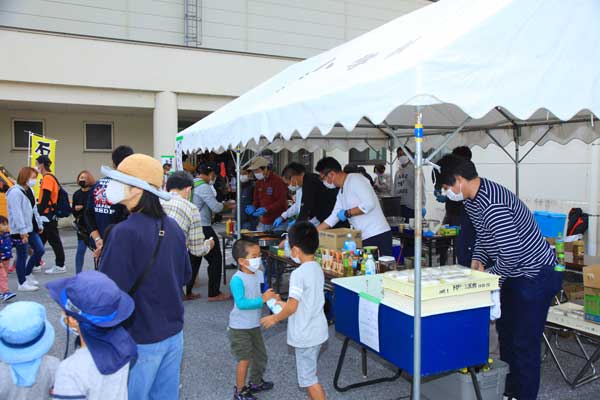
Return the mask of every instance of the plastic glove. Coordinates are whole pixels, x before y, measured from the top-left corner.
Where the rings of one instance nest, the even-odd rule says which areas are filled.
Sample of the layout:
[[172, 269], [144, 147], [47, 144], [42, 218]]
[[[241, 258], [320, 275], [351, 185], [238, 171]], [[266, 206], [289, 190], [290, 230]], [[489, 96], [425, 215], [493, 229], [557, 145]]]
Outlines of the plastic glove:
[[294, 218], [292, 221], [291, 219], [288, 223], [288, 229], [292, 227], [296, 222], [296, 221]]
[[441, 203], [445, 203], [447, 201], [447, 197], [441, 194], [441, 191], [437, 190], [434, 190], [434, 195], [437, 201]]
[[343, 210], [343, 209], [339, 211], [337, 215], [338, 219], [342, 222], [345, 222], [347, 219], [346, 214], [346, 210]]
[[422, 209], [422, 217], [424, 218], [426, 215], [426, 209], [424, 206]]
[[261, 217], [267, 213], [267, 210], [264, 208], [262, 207], [258, 209], [252, 214], [255, 217]]
[[256, 210], [256, 208], [252, 205], [247, 205], [245, 209], [245, 213], [248, 215], [252, 215]]
[[282, 217], [279, 217], [274, 221], [273, 226], [275, 228], [277, 228], [283, 224], [284, 220]]
[[42, 222], [43, 223], [48, 223], [51, 221], [45, 216], [41, 216], [40, 219]]

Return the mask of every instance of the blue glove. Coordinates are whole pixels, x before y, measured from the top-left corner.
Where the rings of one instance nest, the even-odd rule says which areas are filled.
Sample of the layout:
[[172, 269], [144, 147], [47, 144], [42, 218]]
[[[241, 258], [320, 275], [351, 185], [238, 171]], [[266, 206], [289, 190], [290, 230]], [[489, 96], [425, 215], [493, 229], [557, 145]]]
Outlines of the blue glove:
[[268, 211], [264, 208], [262, 207], [258, 209], [252, 214], [255, 217], [260, 217], [266, 214], [267, 212]]
[[343, 209], [339, 211], [337, 215], [338, 219], [342, 222], [345, 222], [347, 219], [346, 214], [346, 210], [343, 210]]
[[422, 217], [424, 218], [426, 214], [426, 209], [424, 206], [422, 209]]
[[252, 215], [256, 210], [256, 208], [252, 205], [247, 205], [245, 209], [245, 213], [248, 215]]
[[288, 229], [292, 227], [296, 222], [296, 221], [297, 220], [293, 219], [289, 221], [288, 224]]
[[282, 217], [279, 217], [274, 221], [273, 226], [275, 228], [277, 228], [282, 225], [284, 221]]
[[447, 197], [441, 194], [441, 191], [437, 190], [434, 190], [434, 195], [437, 201], [441, 203], [445, 203], [447, 201]]

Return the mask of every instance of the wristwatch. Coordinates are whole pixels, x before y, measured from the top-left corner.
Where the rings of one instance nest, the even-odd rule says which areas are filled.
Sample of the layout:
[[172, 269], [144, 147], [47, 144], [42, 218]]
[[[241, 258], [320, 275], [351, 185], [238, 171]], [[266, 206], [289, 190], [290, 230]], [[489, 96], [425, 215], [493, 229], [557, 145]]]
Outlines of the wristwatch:
[[345, 211], [345, 214], [344, 214], [347, 219], [351, 218], [352, 217], [351, 212], [351, 210], [349, 209]]

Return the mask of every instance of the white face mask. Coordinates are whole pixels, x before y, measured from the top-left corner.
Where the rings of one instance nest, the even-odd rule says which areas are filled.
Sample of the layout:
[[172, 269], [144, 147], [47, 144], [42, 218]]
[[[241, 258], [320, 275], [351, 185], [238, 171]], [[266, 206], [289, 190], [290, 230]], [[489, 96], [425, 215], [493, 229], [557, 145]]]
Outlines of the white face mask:
[[298, 186], [290, 185], [289, 184], [288, 188], [290, 191], [295, 192], [300, 188]]
[[335, 184], [327, 182], [328, 181], [323, 181], [323, 185], [327, 188], [330, 189], [334, 189], [336, 188]]
[[260, 268], [262, 264], [262, 259], [259, 257], [255, 258], [252, 258], [248, 259], [249, 264], [247, 267], [250, 271], [254, 273], [257, 272]]
[[214, 185], [216, 181], [216, 179], [212, 179], [214, 180], [210, 180], [209, 184], [212, 185]]
[[247, 175], [241, 175], [240, 177], [240, 181], [241, 183], [245, 183], [249, 181], [249, 179]]
[[[292, 255], [291, 256], [291, 258], [295, 263], [300, 264], [301, 264], [301, 262], [300, 258], [296, 257]], [[291, 251], [289, 252], [291, 253]]]
[[257, 180], [263, 180], [265, 177], [263, 173], [261, 172], [257, 172], [254, 174]]
[[114, 205], [119, 203], [126, 199], [125, 188], [125, 184], [114, 180], [110, 180], [106, 187], [105, 194], [108, 202]]
[[442, 192], [442, 194], [446, 196], [449, 200], [453, 201], [458, 202], [464, 201], [464, 196], [462, 192], [462, 184], [460, 184], [459, 187], [459, 193], [454, 193], [451, 188], [447, 190]]
[[75, 337], [79, 336], [79, 332], [78, 330], [67, 325], [65, 315], [63, 314], [61, 318], [60, 323], [66, 331], [68, 329], [72, 335], [76, 336]]
[[398, 160], [401, 166], [404, 166], [410, 162], [410, 160], [408, 156], [404, 155], [400, 157], [399, 156]]
[[27, 185], [32, 188], [36, 185], [37, 181], [36, 179], [30, 179], [29, 181], [28, 179]]

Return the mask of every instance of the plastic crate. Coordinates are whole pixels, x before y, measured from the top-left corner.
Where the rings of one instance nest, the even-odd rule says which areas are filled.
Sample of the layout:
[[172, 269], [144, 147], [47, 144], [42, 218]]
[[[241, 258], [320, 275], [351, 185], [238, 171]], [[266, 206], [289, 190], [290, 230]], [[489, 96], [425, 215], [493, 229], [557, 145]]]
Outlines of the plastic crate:
[[533, 214], [543, 236], [545, 237], [554, 238], [558, 237], [559, 231], [564, 237], [564, 230], [567, 217], [567, 214], [549, 212], [547, 211], [534, 211]]
[[[423, 399], [430, 400], [445, 400], [449, 399], [476, 400], [476, 395], [471, 375], [457, 372], [423, 382], [421, 390]], [[495, 360], [489, 371], [476, 373], [476, 376], [481, 390], [482, 400], [502, 400], [505, 387], [505, 380], [509, 370], [508, 364], [500, 360]]]

